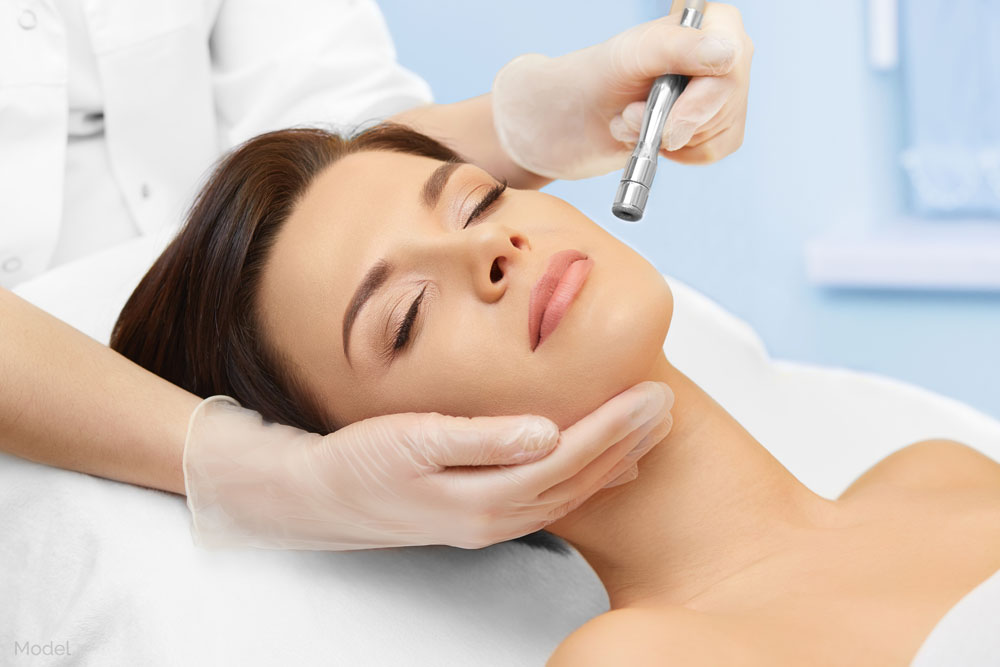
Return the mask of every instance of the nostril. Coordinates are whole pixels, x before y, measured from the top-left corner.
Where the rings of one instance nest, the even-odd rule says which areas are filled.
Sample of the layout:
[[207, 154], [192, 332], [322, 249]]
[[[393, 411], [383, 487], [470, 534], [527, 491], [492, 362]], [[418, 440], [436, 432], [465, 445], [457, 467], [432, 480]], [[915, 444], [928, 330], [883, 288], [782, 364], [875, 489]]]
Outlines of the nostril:
[[503, 272], [501, 268], [499, 263], [501, 258], [497, 258], [493, 263], [491, 267], [490, 280], [495, 283], [500, 280], [503, 276]]

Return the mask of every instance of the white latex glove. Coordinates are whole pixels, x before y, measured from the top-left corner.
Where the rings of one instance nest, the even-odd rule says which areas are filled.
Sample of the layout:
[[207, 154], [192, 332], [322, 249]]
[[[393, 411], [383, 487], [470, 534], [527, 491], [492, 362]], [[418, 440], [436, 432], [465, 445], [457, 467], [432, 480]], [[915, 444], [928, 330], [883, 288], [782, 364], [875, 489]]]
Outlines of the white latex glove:
[[676, 162], [702, 164], [716, 161], [736, 150], [743, 142], [753, 44], [746, 34], [739, 11], [730, 5], [708, 2], [700, 30], [680, 26], [680, 12], [635, 27], [600, 44], [554, 58], [536, 54], [523, 55], [509, 62], [495, 77], [492, 93], [494, 123], [501, 145], [516, 164], [546, 178], [581, 179], [623, 169], [635, 145], [650, 87], [657, 76], [667, 73], [694, 76], [676, 102], [664, 127], [661, 154]]
[[616, 396], [561, 433], [551, 420], [532, 416], [464, 417], [411, 413], [382, 416], [357, 422], [325, 436], [263, 421], [259, 414], [222, 395], [202, 401], [191, 416], [183, 460], [185, 484], [195, 543], [204, 546], [249, 546], [285, 549], [341, 550], [439, 544], [476, 549], [536, 531], [567, 514], [603, 487], [636, 479], [636, 461], [667, 435], [671, 426], [672, 391], [663, 383], [643, 382]]

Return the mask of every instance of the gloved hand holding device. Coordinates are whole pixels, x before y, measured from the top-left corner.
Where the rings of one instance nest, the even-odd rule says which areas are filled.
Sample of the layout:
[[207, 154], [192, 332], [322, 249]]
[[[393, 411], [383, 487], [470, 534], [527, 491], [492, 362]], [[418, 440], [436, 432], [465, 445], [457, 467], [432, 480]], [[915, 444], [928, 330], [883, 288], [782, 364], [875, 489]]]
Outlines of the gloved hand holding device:
[[735, 151], [743, 141], [753, 44], [745, 32], [739, 10], [728, 5], [708, 2], [700, 32], [679, 26], [681, 2], [677, 2], [671, 15], [636, 26], [602, 43], [554, 58], [536, 54], [521, 55], [502, 68], [495, 78], [492, 91], [493, 122], [504, 150], [520, 167], [547, 178], [582, 179], [621, 169], [636, 143], [651, 83], [661, 74], [674, 73], [693, 77], [675, 104], [664, 128], [661, 155], [678, 162], [700, 164], [713, 162]]
[[636, 479], [636, 461], [669, 434], [673, 394], [663, 382], [643, 382], [623, 392], [560, 433], [553, 421], [533, 416], [462, 417], [411, 413], [381, 416], [354, 423], [324, 437], [280, 424], [265, 424], [258, 413], [243, 408], [230, 397], [216, 396], [201, 402], [191, 416], [183, 458], [187, 502], [193, 518], [192, 533], [198, 545], [325, 550], [342, 550], [436, 544], [476, 549], [538, 530], [567, 514], [600, 489]]

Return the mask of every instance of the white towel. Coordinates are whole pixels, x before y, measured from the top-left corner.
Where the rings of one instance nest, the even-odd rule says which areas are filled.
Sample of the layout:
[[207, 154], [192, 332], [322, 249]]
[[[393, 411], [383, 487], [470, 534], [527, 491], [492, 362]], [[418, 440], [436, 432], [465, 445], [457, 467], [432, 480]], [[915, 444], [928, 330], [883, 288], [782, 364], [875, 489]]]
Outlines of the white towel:
[[962, 598], [939, 622], [924, 642], [913, 661], [910, 667], [997, 667], [1000, 663], [1000, 570]]

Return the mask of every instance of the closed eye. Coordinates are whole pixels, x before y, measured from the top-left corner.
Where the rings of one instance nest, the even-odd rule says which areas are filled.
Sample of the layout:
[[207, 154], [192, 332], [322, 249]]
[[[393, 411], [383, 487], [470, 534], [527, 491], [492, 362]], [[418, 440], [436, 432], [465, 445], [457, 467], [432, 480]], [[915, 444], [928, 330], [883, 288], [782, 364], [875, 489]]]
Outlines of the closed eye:
[[387, 349], [383, 350], [382, 357], [389, 362], [394, 359], [398, 351], [406, 347], [410, 339], [411, 331], [416, 320], [420, 303], [426, 291], [426, 285], [419, 295], [411, 304], [401, 323], [396, 327], [394, 336], [390, 337], [391, 344]]
[[492, 187], [483, 198], [476, 206], [471, 213], [463, 229], [467, 227], [474, 221], [488, 211], [493, 204], [498, 200], [507, 188], [507, 183], [505, 179], [504, 181]]

